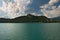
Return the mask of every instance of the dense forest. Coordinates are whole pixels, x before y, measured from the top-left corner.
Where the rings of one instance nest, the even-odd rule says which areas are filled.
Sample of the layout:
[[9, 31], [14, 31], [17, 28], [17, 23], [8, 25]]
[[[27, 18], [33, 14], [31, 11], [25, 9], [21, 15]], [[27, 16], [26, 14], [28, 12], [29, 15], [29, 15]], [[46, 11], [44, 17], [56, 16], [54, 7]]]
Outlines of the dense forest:
[[36, 16], [29, 14], [26, 16], [22, 16], [12, 19], [0, 18], [0, 23], [60, 23], [60, 20], [56, 20], [50, 19], [44, 16]]

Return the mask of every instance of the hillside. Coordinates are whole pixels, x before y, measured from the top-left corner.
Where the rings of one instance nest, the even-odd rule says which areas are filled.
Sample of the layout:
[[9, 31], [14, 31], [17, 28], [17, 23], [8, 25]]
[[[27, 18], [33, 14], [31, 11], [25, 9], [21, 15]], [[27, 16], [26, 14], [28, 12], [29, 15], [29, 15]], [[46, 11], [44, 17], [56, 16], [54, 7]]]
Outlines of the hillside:
[[10, 19], [0, 18], [0, 23], [32, 23], [36, 22], [39, 23], [37, 22], [42, 23], [55, 23], [60, 22], [60, 21], [55, 20], [47, 18], [48, 17], [42, 16], [33, 16], [35, 15], [28, 14], [27, 16], [23, 16], [12, 19]]

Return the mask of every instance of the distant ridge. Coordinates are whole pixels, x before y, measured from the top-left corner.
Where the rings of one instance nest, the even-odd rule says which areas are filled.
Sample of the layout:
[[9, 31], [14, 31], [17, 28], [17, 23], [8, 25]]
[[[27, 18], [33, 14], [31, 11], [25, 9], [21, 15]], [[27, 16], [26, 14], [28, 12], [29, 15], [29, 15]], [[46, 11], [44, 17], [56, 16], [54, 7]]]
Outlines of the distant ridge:
[[0, 23], [36, 23], [34, 22], [41, 23], [59, 23], [60, 21], [59, 19], [59, 21], [57, 20], [50, 19], [44, 16], [36, 16], [29, 14], [27, 16], [23, 16], [12, 19], [10, 19], [0, 18]]
[[56, 20], [60, 20], [60, 16], [58, 17], [51, 18], [51, 19]]

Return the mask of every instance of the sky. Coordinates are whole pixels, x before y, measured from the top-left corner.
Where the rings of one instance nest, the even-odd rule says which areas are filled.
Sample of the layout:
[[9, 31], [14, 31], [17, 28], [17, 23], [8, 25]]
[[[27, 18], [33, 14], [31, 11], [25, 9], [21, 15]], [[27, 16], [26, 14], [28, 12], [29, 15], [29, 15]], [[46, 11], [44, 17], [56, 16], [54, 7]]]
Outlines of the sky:
[[60, 16], [60, 0], [0, 0], [0, 18], [8, 18], [12, 19], [20, 16], [24, 16], [28, 14], [31, 14], [37, 16], [45, 16], [49, 18], [52, 18]]

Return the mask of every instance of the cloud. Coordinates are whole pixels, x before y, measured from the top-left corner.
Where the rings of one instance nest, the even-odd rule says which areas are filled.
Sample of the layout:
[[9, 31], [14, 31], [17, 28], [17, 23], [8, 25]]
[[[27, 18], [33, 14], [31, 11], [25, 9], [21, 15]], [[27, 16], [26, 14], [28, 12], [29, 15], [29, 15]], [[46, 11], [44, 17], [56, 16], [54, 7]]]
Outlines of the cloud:
[[49, 3], [51, 5], [53, 5], [59, 1], [60, 0], [50, 0]]
[[[3, 5], [0, 7], [0, 18], [9, 18], [12, 19], [12, 18], [15, 18], [20, 16], [25, 16], [25, 15], [29, 14], [29, 13], [33, 15], [40, 16], [43, 15], [49, 18], [53, 18], [54, 17], [60, 16], [60, 4], [58, 4], [58, 7], [57, 4], [59, 2], [60, 3], [60, 0], [51, 0], [48, 2], [48, 4], [45, 4], [46, 3], [45, 1], [40, 2], [41, 0], [39, 0], [37, 1], [37, 0], [2, 0], [2, 3]], [[43, 2], [45, 2], [45, 3], [43, 3]], [[40, 5], [39, 3], [41, 3]], [[39, 9], [39, 7], [41, 8]], [[32, 3], [32, 2], [34, 2]], [[43, 12], [41, 13], [41, 12]], [[38, 2], [38, 3], [37, 3]], [[44, 4], [44, 5], [43, 4]], [[55, 5], [56, 4], [56, 5]], [[30, 6], [29, 5], [30, 5]], [[42, 5], [42, 6], [41, 6]], [[43, 14], [42, 14], [43, 13]]]
[[60, 0], [50, 0], [49, 3], [42, 6], [40, 6], [41, 12], [43, 12], [44, 16], [49, 17], [47, 18], [52, 18], [60, 16], [60, 3], [58, 6], [54, 5], [60, 1]]
[[[27, 10], [30, 9], [27, 7], [31, 3], [31, 0], [14, 0], [13, 4], [11, 1], [7, 0], [7, 2], [5, 0], [2, 0], [2, 2], [3, 4], [2, 7], [0, 7], [0, 14], [2, 15], [0, 16], [1, 18], [9, 18], [11, 19], [16, 17], [23, 16], [28, 14], [25, 14], [25, 12]], [[3, 14], [1, 13], [1, 11], [3, 11]], [[3, 15], [3, 16], [2, 16]]]

